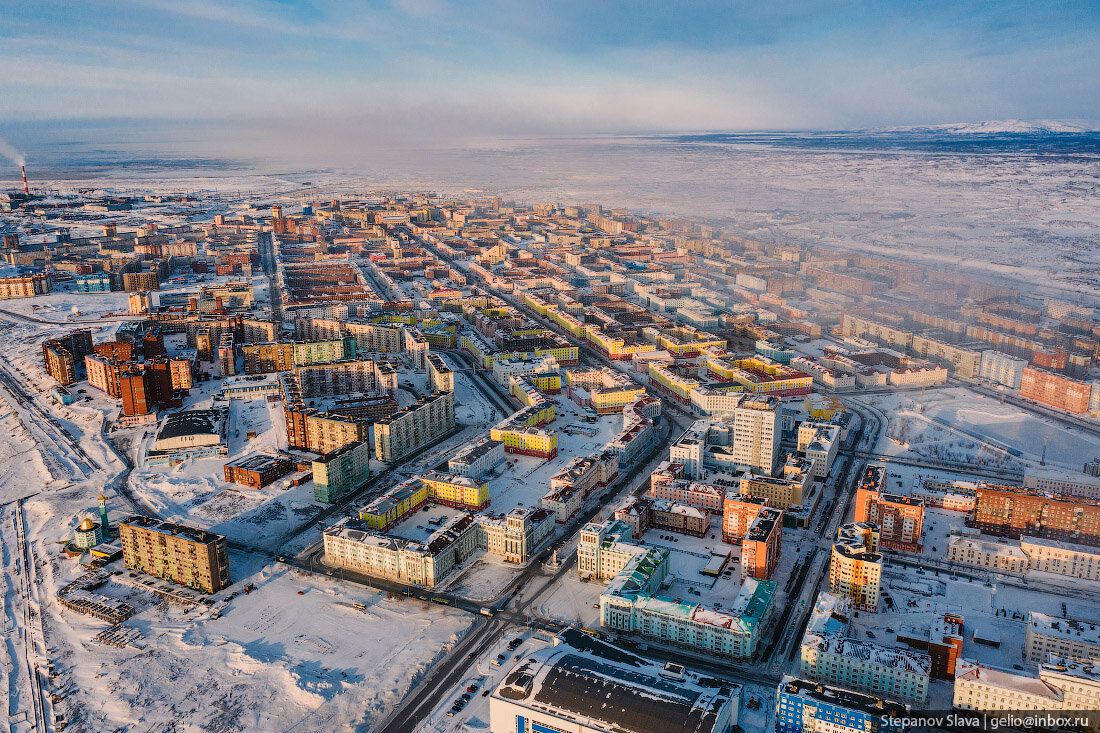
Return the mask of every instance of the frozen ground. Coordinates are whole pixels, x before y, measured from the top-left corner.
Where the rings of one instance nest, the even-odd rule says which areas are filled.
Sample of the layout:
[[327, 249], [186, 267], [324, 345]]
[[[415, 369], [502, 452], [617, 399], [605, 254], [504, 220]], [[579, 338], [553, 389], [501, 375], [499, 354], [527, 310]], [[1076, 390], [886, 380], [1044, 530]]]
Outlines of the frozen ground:
[[1046, 439], [1046, 464], [1079, 472], [1084, 462], [1100, 454], [1100, 439], [1084, 431], [961, 388], [927, 390], [923, 395], [914, 392], [868, 395], [861, 400], [890, 417], [890, 424], [878, 447], [879, 452], [902, 457], [944, 460], [1013, 471], [1023, 471], [1040, 463]]
[[[70, 686], [67, 704], [80, 711], [75, 730], [95, 731], [136, 724], [144, 729], [209, 730], [356, 730], [377, 721], [416, 681], [436, 657], [446, 652], [471, 625], [473, 616], [419, 602], [389, 600], [372, 591], [277, 567], [257, 570], [248, 559], [234, 554], [231, 558], [241, 581], [256, 583], [256, 591], [232, 600], [220, 618], [195, 618], [177, 606], [165, 606], [150, 599], [128, 625], [143, 631], [141, 649], [103, 646], [91, 640], [105, 625], [91, 618], [51, 609], [51, 622], [60, 651], [58, 667], [61, 683]], [[72, 569], [63, 567], [58, 570], [68, 576]]]

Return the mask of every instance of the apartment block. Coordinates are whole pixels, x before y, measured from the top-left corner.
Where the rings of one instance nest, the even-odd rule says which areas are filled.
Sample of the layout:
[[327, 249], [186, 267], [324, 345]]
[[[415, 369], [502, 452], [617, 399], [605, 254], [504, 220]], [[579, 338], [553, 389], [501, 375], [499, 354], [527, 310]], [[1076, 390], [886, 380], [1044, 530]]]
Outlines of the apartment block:
[[832, 547], [829, 576], [829, 590], [833, 594], [851, 599], [854, 606], [862, 610], [877, 612], [882, 579], [883, 557], [878, 551], [878, 529], [874, 524], [858, 522], [842, 526]]
[[759, 579], [768, 579], [779, 562], [782, 548], [782, 536], [783, 512], [776, 508], [764, 507], [749, 526], [741, 545], [742, 574]]
[[370, 446], [368, 441], [353, 440], [313, 461], [312, 465], [315, 499], [324, 503], [332, 503], [361, 487], [370, 477], [369, 459], [370, 455]]
[[166, 521], [140, 516], [133, 516], [119, 524], [119, 531], [125, 565], [128, 569], [152, 575], [208, 593], [213, 593], [232, 584], [225, 536]]
[[375, 439], [375, 454], [378, 459], [387, 462], [398, 461], [455, 428], [454, 392], [436, 392], [399, 411], [390, 417], [374, 423]]
[[1045, 661], [1050, 654], [1081, 661], [1100, 659], [1100, 622], [1058, 617], [1029, 610], [1024, 645], [1025, 659], [1032, 664], [1039, 664]]

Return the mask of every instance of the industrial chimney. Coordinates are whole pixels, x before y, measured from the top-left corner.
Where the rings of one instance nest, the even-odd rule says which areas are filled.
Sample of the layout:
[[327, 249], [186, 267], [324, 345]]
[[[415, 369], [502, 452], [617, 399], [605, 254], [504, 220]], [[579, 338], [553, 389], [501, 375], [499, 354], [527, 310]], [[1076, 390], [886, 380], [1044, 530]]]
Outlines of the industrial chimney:
[[29, 195], [29, 190], [27, 182], [26, 172], [25, 169], [25, 165], [21, 165], [22, 174], [22, 178], [24, 189], [25, 194]]

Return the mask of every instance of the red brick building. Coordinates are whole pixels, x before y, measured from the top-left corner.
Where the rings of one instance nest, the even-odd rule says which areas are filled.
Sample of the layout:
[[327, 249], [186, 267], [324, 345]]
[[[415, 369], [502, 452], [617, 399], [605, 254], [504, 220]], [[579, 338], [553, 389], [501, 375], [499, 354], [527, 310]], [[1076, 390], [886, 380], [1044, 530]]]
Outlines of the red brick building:
[[1021, 396], [1072, 413], [1083, 413], [1088, 410], [1092, 387], [1091, 383], [1079, 381], [1033, 367], [1025, 367], [1022, 372], [1020, 391]]
[[985, 533], [1017, 539], [1025, 535], [1100, 547], [1100, 504], [1082, 499], [1057, 498], [1043, 492], [1008, 486], [984, 486], [976, 488], [975, 507], [966, 524]]

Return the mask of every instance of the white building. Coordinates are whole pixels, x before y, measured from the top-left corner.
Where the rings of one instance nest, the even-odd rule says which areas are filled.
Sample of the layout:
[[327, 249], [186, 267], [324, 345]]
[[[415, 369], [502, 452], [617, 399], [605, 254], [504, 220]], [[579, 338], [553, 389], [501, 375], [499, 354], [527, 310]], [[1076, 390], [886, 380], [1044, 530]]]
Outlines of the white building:
[[979, 369], [979, 377], [1015, 389], [1019, 389], [1021, 384], [1023, 368], [1027, 366], [1027, 361], [1015, 358], [995, 350], [984, 350], [982, 354]]
[[955, 536], [950, 538], [947, 553], [948, 562], [1012, 573], [1026, 573], [1029, 567], [1028, 555], [1022, 551], [1019, 544], [1008, 541], [988, 541], [973, 537]]
[[927, 700], [931, 669], [931, 657], [925, 652], [889, 647], [849, 637], [848, 615], [851, 604], [847, 599], [823, 591], [819, 596], [800, 647], [800, 674], [807, 679], [869, 693], [896, 700], [923, 702]]
[[1020, 541], [1020, 550], [1028, 556], [1029, 569], [1083, 579], [1100, 581], [1100, 548], [1080, 545], [1035, 537], [1025, 536]]
[[450, 473], [475, 479], [480, 478], [491, 471], [505, 459], [504, 442], [486, 438], [466, 445], [448, 462], [448, 469]]
[[1046, 660], [1049, 654], [1080, 660], [1100, 659], [1100, 626], [1095, 622], [1083, 620], [1061, 618], [1033, 611], [1029, 611], [1028, 615], [1024, 649], [1026, 659], [1033, 664], [1038, 664]]
[[1090, 721], [1086, 729], [1096, 731], [1100, 725], [1095, 712], [1100, 709], [1100, 670], [1090, 664], [1052, 656], [1040, 666], [1038, 675], [989, 668], [967, 660], [959, 660], [956, 667], [953, 701], [953, 708], [964, 711], [975, 711], [994, 716], [998, 712], [1025, 713], [1030, 710], [1050, 713], [1078, 711], [1089, 714]]
[[812, 464], [812, 474], [815, 479], [823, 479], [828, 476], [839, 448], [840, 440], [840, 427], [834, 424], [815, 422], [803, 422], [799, 427], [797, 438], [797, 451], [805, 456]]
[[743, 395], [738, 405], [729, 416], [716, 420], [698, 420], [687, 435], [670, 448], [670, 460], [684, 465], [686, 478], [700, 478], [706, 468], [729, 471], [755, 469], [770, 475], [775, 473], [778, 463], [781, 434], [782, 413], [778, 398], [771, 396]]

